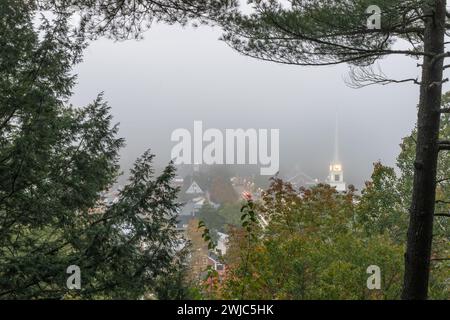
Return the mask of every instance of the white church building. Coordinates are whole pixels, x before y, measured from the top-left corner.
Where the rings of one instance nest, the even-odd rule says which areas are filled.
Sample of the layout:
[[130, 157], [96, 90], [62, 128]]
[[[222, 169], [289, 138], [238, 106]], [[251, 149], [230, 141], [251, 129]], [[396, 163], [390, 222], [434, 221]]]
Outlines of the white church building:
[[343, 168], [341, 164], [337, 161], [335, 161], [330, 165], [329, 174], [329, 175], [326, 182], [332, 187], [335, 187], [338, 192], [345, 192], [347, 189], [345, 181], [344, 183], [343, 172]]

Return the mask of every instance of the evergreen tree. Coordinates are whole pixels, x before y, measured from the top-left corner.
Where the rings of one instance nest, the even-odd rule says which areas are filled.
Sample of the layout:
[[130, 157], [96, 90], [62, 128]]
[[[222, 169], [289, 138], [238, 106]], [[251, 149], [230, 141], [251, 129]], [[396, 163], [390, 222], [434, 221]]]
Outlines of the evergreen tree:
[[199, 220], [204, 222], [207, 228], [211, 229], [216, 231], [223, 232], [226, 222], [225, 218], [219, 214], [218, 209], [214, 208], [210, 203], [206, 202], [205, 202], [199, 211], [197, 215], [197, 217]]
[[[129, 184], [121, 191], [117, 203], [107, 205], [101, 202], [101, 193], [111, 187], [119, 173], [118, 156], [124, 140], [117, 137], [118, 125], [113, 125], [109, 108], [100, 95], [92, 104], [83, 108], [71, 107], [67, 102], [75, 82], [71, 67], [80, 60], [85, 41], [79, 29], [71, 29], [68, 22], [70, 15], [63, 12], [48, 19], [42, 16], [36, 28], [33, 2], [14, 0], [0, 1], [0, 159], [0, 298], [6, 299], [56, 298], [137, 298], [156, 291], [159, 277], [171, 272], [181, 257], [178, 250], [182, 239], [176, 231], [177, 189], [170, 184], [176, 171], [171, 163], [159, 177], [154, 177], [152, 167], [153, 156], [147, 151], [134, 165]], [[68, 266], [79, 266], [81, 273], [81, 290], [69, 290], [66, 285]]]

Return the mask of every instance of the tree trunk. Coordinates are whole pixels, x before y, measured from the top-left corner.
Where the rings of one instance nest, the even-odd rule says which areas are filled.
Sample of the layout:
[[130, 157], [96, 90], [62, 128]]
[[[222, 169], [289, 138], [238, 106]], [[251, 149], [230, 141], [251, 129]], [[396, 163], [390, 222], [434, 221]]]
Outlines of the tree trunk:
[[[436, 188], [436, 182], [437, 162], [439, 150], [439, 133], [443, 70], [443, 59], [436, 59], [426, 56], [423, 61], [422, 72], [422, 79], [419, 105], [415, 169], [412, 199], [410, 210], [410, 219], [405, 257], [405, 266], [404, 285], [401, 299], [415, 300], [420, 299], [427, 299], [428, 293], [428, 283], [430, 268]], [[444, 53], [444, 42], [446, 11], [446, 0], [436, 0], [432, 1], [423, 1], [431, 3], [425, 10], [425, 14], [433, 17], [426, 18], [424, 40], [424, 51], [436, 55]]]

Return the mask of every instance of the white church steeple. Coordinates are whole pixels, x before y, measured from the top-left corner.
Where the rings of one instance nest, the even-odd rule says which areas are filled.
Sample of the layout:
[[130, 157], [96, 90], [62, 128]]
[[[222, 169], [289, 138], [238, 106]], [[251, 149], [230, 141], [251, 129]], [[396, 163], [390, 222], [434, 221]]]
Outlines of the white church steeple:
[[339, 162], [339, 129], [338, 116], [336, 112], [335, 121], [335, 133], [334, 150], [334, 162]]
[[334, 151], [334, 159], [330, 166], [329, 171], [329, 175], [327, 179], [327, 183], [332, 187], [335, 187], [338, 192], [346, 192], [346, 184], [344, 181], [343, 167], [339, 159], [339, 143], [338, 116], [336, 112], [335, 132]]

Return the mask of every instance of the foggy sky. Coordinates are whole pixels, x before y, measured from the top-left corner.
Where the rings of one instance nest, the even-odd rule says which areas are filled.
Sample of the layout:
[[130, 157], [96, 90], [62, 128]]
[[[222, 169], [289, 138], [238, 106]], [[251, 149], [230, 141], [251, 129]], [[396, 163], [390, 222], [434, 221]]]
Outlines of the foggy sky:
[[[237, 128], [280, 129], [280, 166], [287, 169], [297, 166], [311, 177], [324, 180], [328, 173], [328, 167], [334, 152], [335, 112], [339, 113], [339, 155], [344, 167], [345, 182], [360, 186], [370, 177], [373, 162], [380, 160], [385, 164], [393, 166], [400, 149], [401, 138], [409, 134], [414, 126], [417, 114], [418, 86], [410, 84], [375, 86], [357, 90], [347, 87], [344, 80], [348, 73], [348, 67], [344, 65], [333, 67], [309, 67], [289, 66], [260, 61], [240, 55], [219, 40], [220, 30], [204, 27], [196, 29], [162, 25], [154, 25], [151, 30], [145, 33], [145, 40], [120, 42], [102, 39], [91, 44], [86, 51], [84, 62], [77, 66], [75, 71], [79, 76], [72, 103], [79, 106], [88, 104], [103, 90], [110, 105], [116, 122], [120, 122], [120, 136], [126, 138], [127, 146], [122, 152], [121, 164], [126, 168], [149, 147], [156, 155], [156, 163], [164, 166], [170, 159], [170, 152], [175, 143], [170, 141], [171, 132], [179, 127], [192, 130], [194, 120], [202, 120], [204, 128], [232, 129]], [[382, 66], [384, 73], [401, 78], [414, 78], [418, 75], [417, 61], [400, 56], [383, 61]]]

